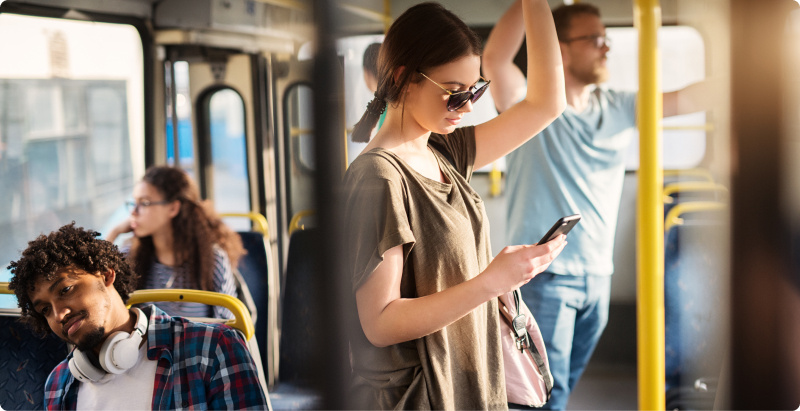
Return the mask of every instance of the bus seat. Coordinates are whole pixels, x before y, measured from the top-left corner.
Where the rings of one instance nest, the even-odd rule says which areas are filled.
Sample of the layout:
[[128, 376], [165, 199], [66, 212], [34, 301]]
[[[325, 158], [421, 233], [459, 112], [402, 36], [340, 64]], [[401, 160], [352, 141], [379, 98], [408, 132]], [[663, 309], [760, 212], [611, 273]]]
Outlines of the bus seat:
[[268, 386], [273, 386], [276, 367], [273, 359], [277, 339], [270, 330], [277, 330], [277, 303], [278, 287], [271, 284], [277, 283], [275, 269], [272, 269], [268, 226], [266, 218], [257, 213], [223, 213], [222, 218], [243, 217], [250, 219], [253, 224], [253, 231], [237, 231], [247, 252], [240, 260], [236, 271], [237, 281], [242, 286], [237, 286], [238, 295], [251, 311], [255, 328], [256, 343], [260, 352], [265, 355], [260, 359], [267, 378], [266, 382]]
[[[268, 280], [270, 273], [267, 261], [267, 247], [261, 234], [256, 232], [238, 232], [247, 253], [240, 259], [237, 271], [242, 281], [251, 296], [251, 301], [258, 316], [254, 319], [257, 344], [262, 353], [268, 353], [268, 347], [269, 329], [268, 325], [269, 311], [269, 285]], [[270, 366], [265, 361], [262, 366], [269, 371]]]
[[715, 399], [715, 385], [708, 382], [718, 380], [721, 370], [725, 346], [722, 334], [725, 328], [725, 298], [727, 286], [723, 261], [726, 232], [726, 209], [724, 204], [713, 202], [679, 203], [670, 212], [670, 224], [665, 224], [665, 267], [664, 276], [665, 332], [666, 409], [712, 409]]
[[223, 320], [215, 318], [189, 318], [194, 321], [205, 322], [223, 322], [242, 333], [255, 363], [262, 388], [265, 393], [270, 411], [272, 408], [268, 394], [266, 379], [259, 349], [256, 339], [252, 338], [255, 334], [255, 328], [247, 308], [242, 301], [229, 295], [221, 293], [200, 290], [182, 289], [143, 289], [132, 292], [127, 303], [128, 307], [138, 304], [151, 303], [156, 303], [160, 301], [185, 302], [192, 302], [225, 307], [233, 313], [235, 319]]
[[318, 340], [315, 336], [316, 332], [311, 325], [311, 308], [309, 292], [314, 284], [314, 266], [318, 248], [318, 234], [316, 229], [295, 230], [290, 238], [283, 295], [280, 347], [280, 365], [278, 382], [270, 394], [273, 405], [276, 410], [301, 409], [319, 409], [322, 405], [322, 398], [320, 394], [311, 389], [312, 378], [315, 368], [308, 353], [318, 348], [311, 345]]
[[[19, 322], [20, 316], [20, 309], [1, 309], [0, 314], [0, 408], [8, 410], [29, 409], [43, 409], [44, 402], [44, 385], [50, 373], [69, 353], [68, 344], [50, 332], [45, 338], [38, 337], [25, 325]], [[14, 294], [8, 288], [8, 283], [0, 283], [0, 294]]]

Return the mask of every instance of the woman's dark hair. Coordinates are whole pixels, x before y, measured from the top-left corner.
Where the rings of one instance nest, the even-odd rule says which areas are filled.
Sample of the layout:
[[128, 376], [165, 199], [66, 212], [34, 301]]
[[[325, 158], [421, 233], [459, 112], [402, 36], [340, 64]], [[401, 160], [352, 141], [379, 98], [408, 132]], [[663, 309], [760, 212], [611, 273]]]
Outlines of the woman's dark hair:
[[41, 235], [29, 242], [20, 259], [11, 262], [8, 268], [13, 275], [8, 288], [14, 291], [22, 314], [21, 320], [31, 326], [36, 333], [43, 336], [49, 332], [50, 328], [45, 318], [34, 310], [29, 294], [34, 291], [35, 285], [42, 280], [52, 281], [64, 268], [74, 267], [92, 274], [110, 269], [116, 271], [114, 286], [124, 302], [128, 300], [130, 293], [135, 290], [138, 278], [126, 261], [124, 256], [113, 243], [96, 238], [101, 234], [95, 231], [76, 227], [74, 221], [47, 235]]
[[[142, 181], [151, 185], [162, 195], [165, 201], [180, 201], [180, 211], [171, 221], [173, 233], [173, 251], [175, 255], [176, 265], [180, 266], [196, 288], [212, 291], [215, 260], [213, 249], [215, 244], [222, 248], [227, 254], [234, 269], [240, 257], [245, 253], [240, 237], [222, 222], [210, 203], [201, 200], [198, 187], [184, 171], [178, 168], [165, 166], [154, 166], [147, 169]], [[142, 237], [133, 237], [129, 258], [135, 271], [140, 275], [139, 288], [144, 288], [149, 277], [151, 268], [155, 258], [155, 251], [152, 236]]]
[[568, 32], [571, 26], [572, 18], [578, 15], [592, 15], [600, 18], [600, 11], [596, 6], [586, 3], [577, 3], [579, 4], [565, 5], [561, 5], [553, 10], [553, 17], [557, 34], [559, 41], [565, 41], [568, 37]]
[[[374, 99], [368, 104], [367, 109], [354, 128], [352, 139], [357, 142], [367, 142], [371, 133], [387, 104], [399, 105], [409, 83], [416, 83], [424, 79], [417, 72], [424, 72], [430, 69], [470, 55], [480, 56], [482, 47], [480, 39], [467, 25], [454, 14], [439, 4], [427, 2], [413, 6], [400, 15], [390, 27], [381, 46], [378, 61], [378, 84]], [[402, 73], [397, 71], [403, 67]]]

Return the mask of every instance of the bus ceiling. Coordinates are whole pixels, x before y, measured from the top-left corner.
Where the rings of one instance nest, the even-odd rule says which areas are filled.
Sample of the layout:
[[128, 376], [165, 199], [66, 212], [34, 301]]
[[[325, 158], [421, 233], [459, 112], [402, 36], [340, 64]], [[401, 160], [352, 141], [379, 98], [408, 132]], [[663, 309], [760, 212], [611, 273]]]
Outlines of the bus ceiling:
[[[296, 40], [298, 36], [309, 39], [313, 33], [312, 3], [306, 0], [121, 0], [111, 2], [100, 0], [83, 0], [71, 3], [73, 8], [64, 8], [64, 0], [4, 0], [3, 11], [18, 12], [26, 14], [45, 14], [50, 17], [61, 17], [82, 20], [92, 20], [92, 14], [100, 15], [138, 18], [152, 21], [152, 26], [157, 30], [207, 30], [259, 37], [273, 37]], [[335, 17], [348, 34], [378, 33], [385, 31], [386, 23], [420, 0], [343, 0], [338, 3]], [[510, 4], [511, 0], [488, 2], [484, 0], [441, 0], [440, 2], [453, 11], [474, 27], [492, 27], [506, 7], [502, 3]], [[607, 0], [590, 0], [603, 11], [603, 18], [606, 26], [633, 26], [633, 1]], [[679, 17], [679, 7], [687, 0], [660, 0], [662, 24], [667, 25], [677, 24]], [[552, 8], [571, 0], [548, 0]], [[167, 32], [171, 41], [190, 42], [185, 37], [176, 41], [174, 33]]]

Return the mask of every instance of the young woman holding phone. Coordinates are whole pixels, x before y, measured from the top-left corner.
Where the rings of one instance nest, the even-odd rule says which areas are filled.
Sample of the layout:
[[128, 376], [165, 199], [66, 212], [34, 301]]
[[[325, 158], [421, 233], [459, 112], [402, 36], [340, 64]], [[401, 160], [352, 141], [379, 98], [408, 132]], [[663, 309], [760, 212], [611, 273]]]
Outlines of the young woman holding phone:
[[566, 245], [563, 236], [544, 245], [507, 246], [492, 260], [486, 215], [481, 197], [468, 185], [473, 171], [498, 159], [535, 135], [559, 115], [565, 106], [563, 72], [552, 16], [546, 0], [523, 0], [522, 5], [528, 41], [528, 92], [520, 102], [494, 119], [473, 127], [456, 127], [491, 83], [480, 76], [481, 41], [456, 15], [434, 3], [417, 4], [398, 17], [388, 31], [380, 51], [378, 89], [354, 133], [354, 141], [369, 135], [383, 110], [387, 110], [385, 123], [345, 174], [347, 240], [353, 249], [347, 260], [361, 330], [351, 343], [357, 407], [368, 409], [499, 409], [507, 407], [499, 328], [498, 296], [523, 285], [547, 267]]

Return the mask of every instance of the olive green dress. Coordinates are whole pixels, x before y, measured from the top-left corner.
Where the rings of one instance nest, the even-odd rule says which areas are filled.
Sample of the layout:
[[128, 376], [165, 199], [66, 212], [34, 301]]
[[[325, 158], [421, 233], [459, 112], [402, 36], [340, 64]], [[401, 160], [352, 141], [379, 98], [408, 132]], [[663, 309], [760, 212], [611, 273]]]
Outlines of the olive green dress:
[[[448, 183], [443, 183], [423, 177], [390, 151], [378, 148], [362, 154], [352, 163], [345, 176], [346, 220], [348, 248], [348, 267], [351, 271], [354, 293], [371, 275], [387, 250], [399, 245], [403, 246], [405, 261], [401, 283], [401, 297], [412, 298], [433, 294], [477, 276], [490, 263], [491, 255], [488, 221], [482, 199], [469, 185], [475, 157], [474, 127], [465, 127], [445, 136], [432, 134], [428, 142]], [[492, 299], [449, 326], [422, 338], [382, 348], [371, 345], [361, 330], [350, 342], [354, 375], [353, 398], [361, 409], [507, 409], [498, 318], [498, 299]]]

